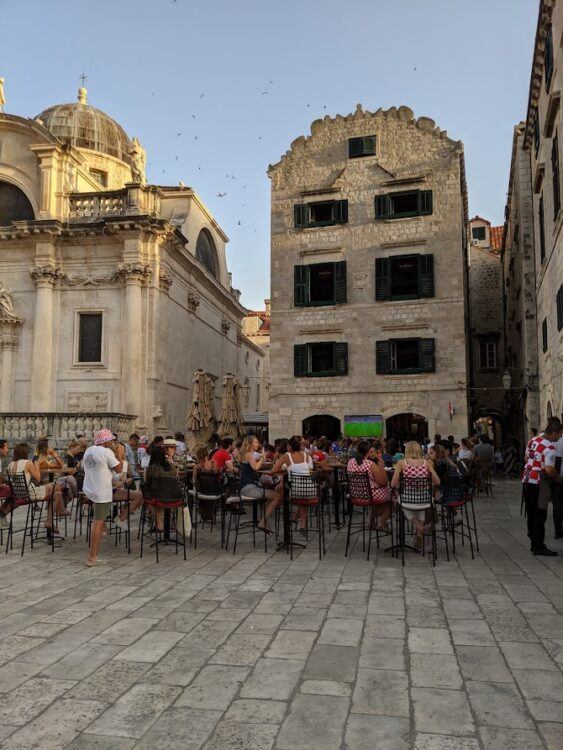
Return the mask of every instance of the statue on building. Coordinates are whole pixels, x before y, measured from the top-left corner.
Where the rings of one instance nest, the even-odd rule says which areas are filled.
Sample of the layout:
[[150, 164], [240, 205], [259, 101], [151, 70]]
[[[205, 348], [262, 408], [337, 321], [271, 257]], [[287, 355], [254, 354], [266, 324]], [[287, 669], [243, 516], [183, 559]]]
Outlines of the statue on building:
[[4, 111], [3, 110], [3, 107], [6, 102], [5, 96], [4, 93], [4, 83], [5, 79], [2, 77], [0, 77], [0, 112]]
[[132, 142], [132, 147], [129, 153], [132, 160], [132, 165], [131, 163], [133, 181], [138, 182], [144, 185], [146, 182], [145, 174], [146, 156], [146, 152], [136, 137], [133, 137]]
[[7, 287], [0, 281], [0, 317], [6, 318], [6, 317], [14, 319], [17, 317], [13, 308], [12, 290]]

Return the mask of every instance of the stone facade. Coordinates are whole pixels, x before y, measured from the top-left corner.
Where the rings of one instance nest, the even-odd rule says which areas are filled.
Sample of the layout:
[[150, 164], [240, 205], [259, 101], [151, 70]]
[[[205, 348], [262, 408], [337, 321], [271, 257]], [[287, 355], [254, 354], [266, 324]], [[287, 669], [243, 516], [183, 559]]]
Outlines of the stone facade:
[[[427, 420], [417, 429], [464, 436], [468, 428], [467, 391], [466, 316], [467, 257], [466, 246], [467, 204], [462, 143], [450, 139], [429, 117], [416, 119], [407, 107], [370, 113], [358, 106], [354, 114], [314, 121], [310, 137], [299, 137], [279, 162], [269, 168], [272, 190], [270, 426], [272, 438], [305, 430], [322, 431], [326, 421], [304, 421], [319, 415], [336, 417], [342, 429], [345, 416], [380, 415], [386, 420], [396, 415], [419, 415]], [[396, 268], [396, 258], [433, 255], [432, 288], [397, 301], [391, 281], [385, 288], [386, 301], [376, 301], [376, 260], [382, 259], [386, 268]], [[415, 366], [400, 374], [388, 374], [383, 354], [396, 355], [406, 339], [433, 340], [435, 366], [426, 358], [425, 373]], [[319, 264], [329, 264], [341, 278], [331, 304], [312, 305], [310, 299], [298, 302], [297, 278], [317, 278]], [[295, 376], [296, 356], [315, 357], [321, 343], [334, 343], [334, 369], [323, 376]], [[404, 206], [396, 195], [417, 192], [419, 208], [398, 219]], [[336, 201], [330, 221], [318, 203]], [[379, 340], [384, 351], [376, 373], [376, 344]], [[386, 218], [375, 218], [376, 210], [386, 212]]]
[[506, 217], [501, 254], [504, 284], [505, 308], [505, 337], [506, 367], [511, 377], [511, 387], [507, 393], [507, 414], [509, 431], [518, 441], [521, 449], [527, 440], [531, 427], [540, 428], [540, 405], [538, 379], [538, 355], [535, 258], [534, 253], [534, 225], [531, 174], [529, 153], [524, 150], [524, 123], [520, 123], [514, 130], [511, 166], [508, 190], [508, 201], [505, 213]]
[[[242, 321], [242, 332], [245, 338], [260, 349], [264, 355], [261, 365], [261, 376], [259, 380], [259, 392], [256, 396], [256, 400], [254, 405], [248, 403], [248, 408], [255, 408], [257, 412], [268, 413], [269, 403], [269, 359], [270, 337], [270, 322], [271, 318], [270, 301], [268, 298], [265, 302], [265, 309], [260, 311], [249, 311]], [[252, 373], [249, 377], [256, 377], [256, 373]]]
[[563, 146], [563, 127], [561, 123], [561, 93], [563, 86], [563, 53], [561, 45], [563, 30], [563, 2], [559, 0], [541, 0], [533, 61], [528, 109], [523, 138], [523, 146], [530, 161], [534, 229], [535, 275], [537, 303], [537, 329], [539, 376], [540, 422], [552, 415], [563, 416], [563, 217], [561, 187], [561, 178]]
[[472, 422], [486, 418], [493, 423], [492, 432], [499, 443], [502, 437], [501, 421], [504, 409], [504, 393], [502, 378], [505, 367], [503, 317], [503, 282], [500, 255], [495, 243], [499, 228], [491, 227], [490, 222], [477, 216], [469, 223], [469, 290], [471, 382], [469, 399]]
[[[250, 403], [256, 402], [264, 353], [241, 334], [241, 321], [246, 312], [239, 301], [240, 293], [232, 288], [225, 257], [226, 235], [192, 188], [145, 185], [142, 148], [105, 114], [87, 107], [84, 90], [78, 104], [64, 106], [65, 117], [92, 121], [91, 142], [65, 136], [64, 118], [56, 118], [49, 109], [33, 121], [0, 112], [0, 189], [6, 201], [0, 202], [0, 291], [4, 317], [0, 320], [2, 361], [0, 390], [2, 412], [65, 413], [88, 412], [129, 415], [134, 428], [152, 433], [183, 429], [190, 403], [193, 372], [200, 367], [217, 380], [215, 411], [220, 416], [222, 378], [229, 372], [248, 382]], [[82, 347], [93, 343], [80, 330], [89, 314], [102, 329], [96, 356], [84, 356]], [[117, 150], [109, 132], [119, 135], [119, 158], [110, 152]]]

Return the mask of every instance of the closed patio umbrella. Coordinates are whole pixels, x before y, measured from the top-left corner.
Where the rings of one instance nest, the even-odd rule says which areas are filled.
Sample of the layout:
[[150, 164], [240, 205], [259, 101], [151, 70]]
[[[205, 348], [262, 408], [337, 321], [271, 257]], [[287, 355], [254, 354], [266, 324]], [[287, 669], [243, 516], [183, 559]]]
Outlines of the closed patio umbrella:
[[234, 374], [228, 373], [223, 380], [223, 389], [222, 406], [218, 434], [223, 437], [228, 436], [236, 439], [238, 436], [243, 434], [243, 423], [240, 402], [240, 383]]
[[186, 426], [189, 434], [187, 442], [188, 448], [192, 453], [199, 447], [207, 445], [215, 429], [216, 422], [214, 414], [213, 402], [214, 398], [214, 382], [203, 370], [197, 370], [194, 374], [192, 403], [188, 414]]

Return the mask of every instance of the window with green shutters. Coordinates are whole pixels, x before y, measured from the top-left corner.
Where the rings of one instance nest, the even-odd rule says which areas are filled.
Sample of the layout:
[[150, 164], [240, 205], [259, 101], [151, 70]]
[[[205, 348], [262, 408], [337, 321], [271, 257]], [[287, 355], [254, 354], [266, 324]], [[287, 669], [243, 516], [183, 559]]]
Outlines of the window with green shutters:
[[300, 307], [327, 306], [347, 303], [347, 284], [346, 261], [315, 264], [294, 267], [294, 307]]
[[381, 375], [414, 374], [435, 372], [435, 340], [422, 338], [407, 338], [376, 341], [376, 374]]
[[370, 135], [368, 136], [356, 137], [348, 139], [348, 154], [349, 158], [356, 158], [374, 155], [376, 154], [376, 135]]
[[417, 216], [430, 215], [433, 213], [433, 198], [431, 190], [412, 190], [408, 191], [403, 191], [375, 196], [375, 219], [384, 219], [405, 218]]
[[543, 264], [546, 255], [545, 248], [545, 230], [544, 207], [544, 199], [543, 192], [539, 200], [539, 208], [538, 212], [539, 232], [540, 256], [540, 264]]
[[552, 177], [553, 196], [554, 218], [554, 222], [557, 218], [561, 207], [560, 186], [560, 172], [558, 146], [558, 132], [556, 131], [553, 138], [551, 155]]
[[328, 377], [343, 376], [348, 374], [348, 344], [341, 342], [319, 342], [315, 343], [298, 344], [294, 345], [294, 377]]
[[330, 226], [338, 224], [344, 224], [348, 222], [348, 200], [333, 200], [331, 201], [322, 201], [310, 203], [294, 205], [294, 224], [295, 228], [305, 228]]
[[431, 253], [427, 255], [410, 255], [376, 259], [375, 294], [376, 301], [404, 300], [432, 297], [435, 295], [434, 282], [434, 257]]
[[545, 85], [546, 91], [549, 91], [554, 67], [553, 42], [552, 33], [552, 28], [550, 27], [546, 36], [544, 55]]
[[545, 317], [542, 323], [542, 350], [545, 354], [548, 350], [548, 329], [547, 320]]

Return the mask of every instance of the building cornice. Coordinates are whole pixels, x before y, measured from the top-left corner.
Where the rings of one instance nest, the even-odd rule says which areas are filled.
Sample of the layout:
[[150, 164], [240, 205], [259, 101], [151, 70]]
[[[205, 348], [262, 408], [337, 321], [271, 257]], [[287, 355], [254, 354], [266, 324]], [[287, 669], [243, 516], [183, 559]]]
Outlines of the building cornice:
[[538, 107], [544, 70], [544, 61], [545, 43], [548, 30], [550, 26], [555, 0], [541, 0], [539, 9], [533, 56], [525, 130], [524, 143], [524, 148], [529, 151], [533, 138], [534, 121], [537, 114]]

